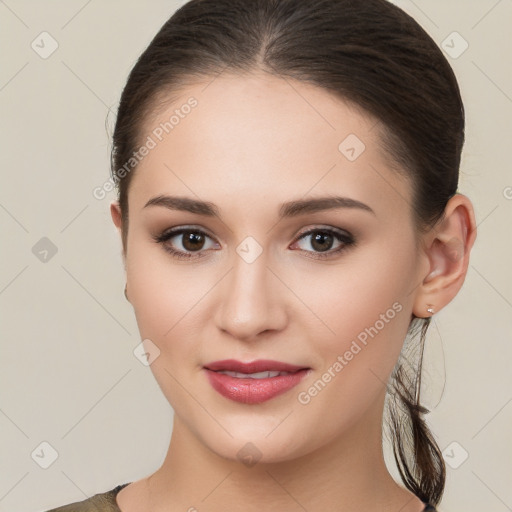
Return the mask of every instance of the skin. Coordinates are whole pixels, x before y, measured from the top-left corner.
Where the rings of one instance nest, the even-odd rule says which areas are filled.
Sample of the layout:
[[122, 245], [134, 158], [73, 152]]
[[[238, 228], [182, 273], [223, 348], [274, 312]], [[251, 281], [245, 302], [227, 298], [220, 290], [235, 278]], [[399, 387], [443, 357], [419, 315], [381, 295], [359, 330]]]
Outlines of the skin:
[[[379, 132], [374, 119], [318, 87], [259, 73], [239, 77], [225, 72], [212, 81], [188, 85], [181, 95], [145, 125], [144, 138], [192, 95], [199, 103], [138, 165], [130, 185], [128, 238], [124, 256], [129, 300], [133, 306], [142, 339], [150, 339], [161, 353], [149, 366], [175, 414], [172, 436], [165, 460], [156, 472], [125, 487], [116, 498], [122, 512], [196, 510], [212, 512], [243, 510], [378, 512], [420, 512], [423, 502], [392, 479], [383, 461], [381, 429], [386, 384], [396, 363], [412, 316], [425, 317], [430, 304], [438, 313], [462, 287], [476, 231], [473, 209], [468, 198], [458, 193], [447, 203], [444, 220], [424, 235], [417, 230], [413, 219], [411, 182], [391, 168], [379, 144]], [[313, 368], [299, 386], [262, 404], [241, 404], [223, 397], [210, 386], [202, 368], [208, 362], [230, 358], [241, 360], [272, 359]], [[299, 403], [298, 394], [308, 390], [349, 349], [353, 340], [397, 303], [402, 307], [336, 375], [306, 404]], [[207, 232], [201, 257], [178, 261], [151, 238], [180, 225]], [[279, 220], [278, 211], [284, 201], [339, 195], [366, 203], [373, 211], [344, 207]], [[211, 217], [157, 206], [144, 207], [148, 200], [163, 193], [215, 203], [220, 215]], [[314, 258], [322, 251], [313, 242], [313, 236], [299, 237], [313, 228], [347, 230], [357, 241], [337, 254], [332, 253], [343, 244], [333, 237], [330, 258]], [[350, 134], [355, 134], [367, 146], [355, 161], [349, 161], [337, 147]], [[249, 264], [235, 250], [248, 235], [256, 239], [263, 253]], [[236, 455], [250, 441], [262, 457], [249, 468]], [[122, 223], [118, 203], [111, 203], [112, 220], [121, 234]], [[166, 244], [187, 253], [182, 235], [177, 235]]]

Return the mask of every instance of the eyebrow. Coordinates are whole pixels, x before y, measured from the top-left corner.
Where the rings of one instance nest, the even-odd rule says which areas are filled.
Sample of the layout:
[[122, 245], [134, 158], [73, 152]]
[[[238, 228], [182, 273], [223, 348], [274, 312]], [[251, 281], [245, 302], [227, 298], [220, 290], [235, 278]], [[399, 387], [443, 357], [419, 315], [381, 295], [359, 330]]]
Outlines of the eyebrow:
[[[301, 200], [296, 200], [284, 203], [280, 206], [279, 213], [279, 218], [289, 218], [312, 213], [334, 209], [347, 208], [354, 208], [369, 212], [375, 215], [374, 210], [366, 204], [351, 198], [336, 196], [328, 196]], [[186, 211], [195, 214], [211, 217], [215, 216], [220, 217], [218, 207], [213, 203], [179, 196], [159, 195], [148, 200], [144, 207], [155, 206], [160, 206], [172, 210]]]

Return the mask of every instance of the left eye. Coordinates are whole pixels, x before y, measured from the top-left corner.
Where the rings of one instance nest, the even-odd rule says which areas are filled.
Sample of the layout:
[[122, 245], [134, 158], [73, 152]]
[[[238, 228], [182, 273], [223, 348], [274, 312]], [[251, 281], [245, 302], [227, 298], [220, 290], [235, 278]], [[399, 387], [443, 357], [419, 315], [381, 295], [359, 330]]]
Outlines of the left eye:
[[[326, 257], [340, 252], [354, 243], [354, 238], [347, 232], [340, 232], [330, 229], [323, 229], [317, 228], [304, 233], [294, 245], [309, 238], [310, 238], [309, 245], [315, 250], [302, 249], [308, 252], [312, 252], [316, 255], [313, 257]], [[339, 244], [336, 249], [331, 250], [336, 240]]]

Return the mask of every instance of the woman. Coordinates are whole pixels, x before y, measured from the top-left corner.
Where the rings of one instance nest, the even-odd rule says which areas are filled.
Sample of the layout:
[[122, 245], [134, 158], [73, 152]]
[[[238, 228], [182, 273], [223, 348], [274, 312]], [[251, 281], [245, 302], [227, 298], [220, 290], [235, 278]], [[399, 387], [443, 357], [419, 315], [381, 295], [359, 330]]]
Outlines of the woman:
[[[112, 219], [121, 236], [127, 279], [126, 297], [133, 305], [147, 361], [175, 414], [171, 442], [162, 466], [149, 476], [56, 510], [169, 511], [235, 510], [417, 512], [436, 509], [446, 482], [442, 454], [425, 422], [419, 395], [424, 338], [431, 317], [453, 299], [463, 285], [477, 229], [470, 200], [457, 192], [459, 162], [464, 139], [464, 112], [456, 78], [437, 45], [413, 19], [386, 0], [192, 0], [179, 9], [163, 26], [133, 68], [121, 98], [113, 140], [112, 178], [119, 188], [119, 200], [111, 204]], [[382, 425], [390, 427], [395, 458], [404, 485], [397, 484], [387, 470], [382, 451]], [[405, 347], [417, 355], [409, 360], [404, 355]]]

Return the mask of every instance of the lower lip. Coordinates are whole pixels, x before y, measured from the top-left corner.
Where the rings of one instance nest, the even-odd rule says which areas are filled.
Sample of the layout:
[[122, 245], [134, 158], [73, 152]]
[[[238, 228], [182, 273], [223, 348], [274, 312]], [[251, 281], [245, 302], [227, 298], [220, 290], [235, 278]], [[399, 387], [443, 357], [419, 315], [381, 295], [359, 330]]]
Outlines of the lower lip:
[[305, 369], [286, 375], [260, 379], [238, 378], [206, 369], [205, 370], [210, 383], [215, 390], [225, 397], [234, 401], [247, 404], [255, 404], [262, 403], [286, 392], [294, 387], [309, 373], [310, 369]]

